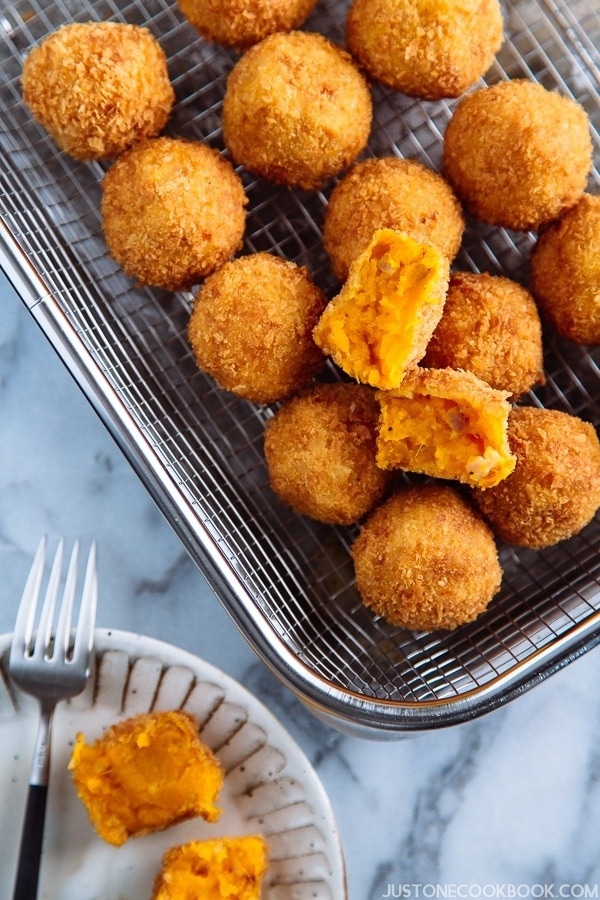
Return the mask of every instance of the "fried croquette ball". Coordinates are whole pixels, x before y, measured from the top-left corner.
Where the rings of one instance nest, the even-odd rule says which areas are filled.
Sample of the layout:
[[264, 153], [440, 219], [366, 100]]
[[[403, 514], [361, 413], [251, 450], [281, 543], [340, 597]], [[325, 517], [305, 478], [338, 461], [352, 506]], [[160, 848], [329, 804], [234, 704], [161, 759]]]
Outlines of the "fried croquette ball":
[[193, 25], [205, 40], [217, 43], [240, 50], [247, 48], [273, 33], [290, 31], [299, 27], [305, 20], [315, 5], [316, 0], [218, 0], [178, 0], [179, 8], [188, 21]]
[[471, 93], [460, 101], [446, 129], [444, 140], [444, 170], [459, 197], [472, 215], [490, 224], [518, 230], [536, 230], [576, 203], [584, 192], [592, 162], [592, 147], [587, 114], [581, 105], [536, 83], [519, 79], [503, 82]]
[[207, 279], [197, 293], [188, 327], [188, 337], [198, 366], [213, 377], [222, 388], [256, 403], [269, 403], [284, 399], [307, 385], [324, 364], [324, 356], [312, 339], [312, 330], [327, 301], [323, 292], [316, 286], [305, 268], [267, 253], [262, 252], [238, 258], [226, 264]]
[[165, 54], [147, 28], [111, 22], [90, 22], [64, 25], [46, 38], [28, 54], [23, 66], [22, 83], [24, 100], [34, 116], [46, 129], [60, 148], [77, 159], [88, 160], [114, 157], [141, 140], [158, 134], [168, 120], [174, 100], [174, 92], [169, 79]]
[[453, 191], [443, 177], [417, 161], [392, 157], [383, 157], [358, 162], [340, 180], [332, 192], [325, 213], [323, 225], [323, 242], [335, 274], [342, 283], [347, 277], [351, 263], [369, 244], [375, 231], [384, 228], [400, 231], [419, 241], [433, 245], [452, 262], [458, 252], [466, 225], [460, 204]]
[[377, 462], [383, 468], [400, 468], [404, 470], [446, 479], [454, 479], [469, 485], [487, 488], [498, 483], [512, 472], [516, 461], [507, 439], [507, 426], [510, 409], [505, 392], [495, 390], [470, 372], [447, 369], [417, 369], [407, 375], [398, 389], [376, 393], [381, 409], [378, 443]]
[[432, 483], [406, 486], [397, 491], [368, 517], [351, 549], [358, 591], [365, 605], [392, 624], [400, 627], [417, 630], [452, 629], [473, 620], [484, 611], [501, 586], [502, 573], [492, 531], [467, 501], [450, 486]]
[[511, 544], [534, 549], [549, 547], [580, 532], [592, 519], [600, 505], [600, 444], [595, 430], [591, 424], [562, 411], [523, 407], [513, 409], [509, 418], [508, 437], [517, 462], [514, 472], [497, 486], [484, 491], [475, 490], [473, 494], [477, 505], [487, 518], [498, 537]]
[[141, 283], [172, 290], [189, 288], [232, 257], [241, 247], [245, 224], [246, 198], [241, 181], [228, 161], [215, 150], [201, 143], [161, 137], [143, 142], [120, 156], [106, 174], [102, 187], [102, 211], [104, 236], [110, 252], [126, 273]]
[[347, 43], [351, 53], [371, 76], [389, 87], [413, 96], [430, 100], [459, 96], [490, 68], [503, 39], [503, 20], [498, 0], [354, 0], [348, 14], [346, 31]]
[[482, 273], [455, 272], [451, 276], [442, 316], [427, 347], [423, 363], [425, 367], [460, 369], [470, 371], [494, 388], [507, 392], [514, 398], [544, 382], [542, 336], [541, 325], [536, 304], [529, 291], [509, 278]]
[[348, 525], [361, 519], [380, 499], [389, 481], [389, 473], [384, 472], [376, 465], [376, 440], [379, 406], [371, 389], [357, 384], [341, 383], [319, 385], [292, 399], [278, 410], [266, 426], [264, 448], [271, 487], [281, 500], [296, 512], [330, 524]]
[[532, 254], [531, 263], [531, 288], [540, 308], [559, 334], [579, 344], [600, 344], [600, 196], [584, 194], [578, 203], [559, 220], [549, 225], [540, 236]]
[[372, 102], [367, 83], [347, 53], [320, 34], [293, 31], [269, 36], [246, 52], [230, 72], [223, 104], [222, 125], [225, 143], [236, 161], [268, 181], [302, 189], [316, 188], [350, 164], [366, 145], [371, 126]]
[[164, 855], [161, 869], [156, 879], [151, 900], [228, 900], [261, 900], [261, 885], [268, 865], [268, 847], [265, 839], [260, 835], [244, 835], [237, 837], [225, 837], [193, 841], [170, 849]]
[[394, 388], [400, 384], [407, 370], [422, 358], [430, 338], [442, 314], [449, 276], [449, 264], [447, 258], [431, 245], [421, 243], [402, 233], [389, 229], [376, 230], [369, 247], [352, 263], [349, 275], [339, 294], [330, 301], [313, 332], [315, 342], [349, 375], [360, 382], [384, 389]]

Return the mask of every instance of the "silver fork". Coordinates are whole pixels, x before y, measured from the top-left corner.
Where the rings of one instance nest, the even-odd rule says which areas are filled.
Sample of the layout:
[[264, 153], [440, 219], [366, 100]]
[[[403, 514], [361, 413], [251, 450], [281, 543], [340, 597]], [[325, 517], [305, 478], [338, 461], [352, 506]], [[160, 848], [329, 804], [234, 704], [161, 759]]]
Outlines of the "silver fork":
[[42, 539], [37, 549], [23, 593], [16, 619], [8, 666], [9, 675], [15, 685], [38, 700], [40, 708], [40, 718], [30, 776], [17, 873], [13, 896], [14, 900], [34, 900], [37, 893], [50, 765], [50, 740], [53, 713], [58, 702], [78, 694], [83, 690], [89, 677], [93, 645], [97, 598], [96, 553], [95, 542], [90, 549], [81, 596], [78, 620], [74, 636], [71, 631], [77, 579], [78, 541], [74, 544], [65, 579], [56, 628], [53, 624], [63, 565], [64, 541], [60, 540], [53, 561], [36, 630], [35, 621], [42, 580], [46, 563], [46, 540]]

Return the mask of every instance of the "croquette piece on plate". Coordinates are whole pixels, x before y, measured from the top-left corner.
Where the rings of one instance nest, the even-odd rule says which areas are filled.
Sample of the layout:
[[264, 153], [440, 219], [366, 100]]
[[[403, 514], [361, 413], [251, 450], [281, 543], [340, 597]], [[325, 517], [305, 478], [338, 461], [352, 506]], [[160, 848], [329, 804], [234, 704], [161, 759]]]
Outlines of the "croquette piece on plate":
[[188, 326], [188, 337], [198, 367], [213, 377], [220, 387], [239, 396], [257, 403], [270, 403], [284, 399], [307, 385], [325, 364], [325, 357], [313, 341], [312, 332], [328, 300], [305, 268], [265, 252], [240, 257], [226, 264], [208, 278], [197, 292]]
[[268, 864], [268, 849], [265, 839], [259, 835], [244, 835], [193, 841], [170, 849], [164, 855], [161, 870], [155, 882], [152, 900], [261, 900], [261, 887]]
[[141, 714], [122, 721], [110, 727], [93, 743], [87, 744], [83, 734], [78, 734], [69, 765], [77, 792], [84, 805], [97, 832], [109, 844], [120, 846], [130, 838], [162, 830], [177, 822], [198, 816], [212, 823], [220, 817], [220, 809], [215, 805], [224, 780], [222, 767], [210, 749], [201, 741], [196, 723], [192, 716], [181, 711], [162, 711]]
[[348, 13], [346, 30], [348, 47], [353, 55], [371, 76], [389, 87], [410, 95], [430, 100], [459, 96], [489, 69], [503, 41], [503, 22], [499, 0], [379, 0], [354, 0]]
[[368, 247], [352, 264], [349, 275], [340, 292], [327, 306], [314, 331], [314, 339], [324, 352], [330, 355], [338, 366], [357, 381], [388, 390], [399, 385], [407, 370], [422, 358], [429, 340], [442, 314], [449, 276], [449, 264], [447, 258], [431, 245], [421, 243], [402, 233], [388, 228], [376, 231]]
[[169, 79], [165, 54], [149, 30], [135, 25], [110, 22], [68, 23], [52, 33], [28, 54], [23, 65], [22, 82], [24, 100], [34, 116], [46, 129], [60, 148], [77, 159], [88, 160], [114, 157], [141, 140], [158, 134], [170, 115], [175, 95]]
[[578, 203], [555, 222], [550, 224], [541, 234], [532, 252], [530, 286], [542, 312], [560, 335], [579, 344], [600, 344], [600, 196], [584, 194]]
[[380, 499], [388, 485], [390, 473], [382, 471], [376, 464], [376, 442], [379, 408], [372, 389], [367, 386], [347, 383], [317, 385], [283, 405], [267, 423], [264, 447], [271, 487], [283, 502], [300, 514], [331, 524], [349, 525], [361, 519]]
[[507, 422], [510, 409], [506, 392], [497, 391], [471, 373], [449, 369], [415, 369], [406, 376], [398, 389], [376, 393], [381, 409], [377, 462], [383, 468], [398, 468], [408, 471], [457, 481], [487, 489], [505, 478], [513, 471], [516, 462], [507, 438]]
[[218, 0], [178, 0], [179, 8], [188, 21], [193, 25], [205, 40], [240, 50], [247, 48], [273, 33], [296, 29], [303, 23], [315, 5], [316, 0]]
[[429, 343], [423, 362], [424, 367], [462, 369], [473, 373], [496, 389], [508, 392], [514, 399], [538, 384], [544, 384], [542, 332], [537, 306], [530, 292], [510, 278], [484, 273], [455, 272], [451, 276], [443, 314]]
[[452, 189], [442, 176], [427, 167], [417, 160], [392, 157], [381, 157], [358, 162], [343, 176], [332, 191], [324, 216], [323, 229], [323, 242], [335, 274], [343, 283], [354, 259], [367, 248], [376, 230], [386, 228], [403, 232], [416, 240], [433, 245], [452, 262], [459, 250], [465, 226], [462, 208]]
[[188, 289], [230, 258], [241, 248], [245, 224], [246, 196], [241, 182], [230, 163], [215, 150], [200, 142], [160, 137], [143, 142], [120, 156], [108, 171], [102, 183], [102, 210], [104, 235], [110, 253], [126, 272], [138, 282], [170, 290]]
[[490, 224], [518, 230], [536, 230], [576, 203], [584, 192], [592, 163], [592, 148], [589, 119], [583, 107], [575, 101], [528, 80], [516, 79], [474, 91], [459, 102], [445, 132], [444, 141], [444, 171], [467, 210], [474, 216]]
[[367, 82], [347, 53], [320, 34], [293, 31], [271, 35], [249, 49], [236, 64], [229, 75], [223, 104], [222, 121], [224, 140], [235, 161], [268, 181], [295, 188], [314, 189], [348, 166], [365, 147], [370, 132], [372, 116], [372, 100]]
[[351, 549], [358, 591], [364, 604], [393, 625], [414, 630], [453, 629], [473, 620], [485, 610], [501, 586], [502, 572], [492, 531], [473, 507], [452, 487], [436, 483], [403, 486], [368, 517]]
[[509, 418], [508, 437], [517, 462], [513, 473], [496, 486], [485, 491], [473, 490], [475, 501], [498, 537], [511, 544], [534, 549], [548, 547], [577, 534], [591, 521], [600, 505], [600, 444], [595, 430], [591, 424], [563, 411], [526, 407], [513, 409]]

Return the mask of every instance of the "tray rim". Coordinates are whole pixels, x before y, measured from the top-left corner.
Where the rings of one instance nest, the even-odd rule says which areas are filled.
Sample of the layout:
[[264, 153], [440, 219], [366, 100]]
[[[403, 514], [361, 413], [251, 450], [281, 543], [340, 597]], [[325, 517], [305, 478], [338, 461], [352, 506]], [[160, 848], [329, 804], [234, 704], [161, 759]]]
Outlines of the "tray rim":
[[455, 697], [412, 702], [377, 699], [339, 688], [317, 675], [303, 663], [274, 631], [268, 631], [267, 619], [237, 577], [232, 567], [194, 511], [193, 506], [176, 483], [167, 477], [151, 445], [137, 429], [128, 410], [106, 377], [95, 365], [82, 339], [61, 308], [49, 285], [39, 274], [17, 239], [0, 219], [0, 267], [17, 294], [119, 447], [167, 521], [252, 649], [267, 666], [320, 720], [342, 732], [375, 739], [391, 739], [459, 724], [491, 712], [535, 686], [600, 643], [600, 610], [575, 624], [560, 636], [484, 684]]

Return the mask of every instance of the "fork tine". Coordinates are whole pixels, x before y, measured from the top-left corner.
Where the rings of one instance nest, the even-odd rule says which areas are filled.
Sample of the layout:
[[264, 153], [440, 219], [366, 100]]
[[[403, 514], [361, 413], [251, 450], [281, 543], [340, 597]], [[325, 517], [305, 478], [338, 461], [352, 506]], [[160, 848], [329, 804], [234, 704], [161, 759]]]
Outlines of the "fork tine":
[[33, 650], [33, 657], [42, 658], [47, 655], [47, 651], [50, 645], [54, 613], [61, 575], [64, 541], [61, 537], [55, 554], [41, 611], [35, 643]]
[[13, 652], [19, 657], [30, 653], [33, 634], [35, 617], [43, 573], [45, 568], [46, 540], [44, 536], [39, 543], [27, 579], [22, 595], [15, 622], [13, 637]]
[[77, 568], [79, 543], [76, 539], [73, 546], [65, 582], [54, 639], [54, 654], [67, 658], [71, 640], [71, 624], [77, 578]]
[[89, 656], [93, 645], [97, 603], [98, 585], [96, 567], [96, 542], [94, 541], [91, 546], [88, 558], [75, 637], [73, 652], [73, 662], [77, 662]]

